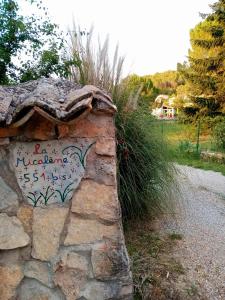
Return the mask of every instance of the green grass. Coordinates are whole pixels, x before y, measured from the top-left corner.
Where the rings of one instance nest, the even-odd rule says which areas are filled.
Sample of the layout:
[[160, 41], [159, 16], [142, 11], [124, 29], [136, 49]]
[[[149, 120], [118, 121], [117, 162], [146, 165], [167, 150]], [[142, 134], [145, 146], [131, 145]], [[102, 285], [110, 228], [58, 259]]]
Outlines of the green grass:
[[[170, 159], [178, 164], [190, 166], [206, 170], [211, 170], [215, 171], [220, 172], [225, 176], [225, 164], [213, 161], [206, 161], [201, 159], [199, 154], [196, 153], [197, 133], [197, 128], [192, 124], [181, 124], [176, 121], [156, 121], [152, 124], [152, 128], [167, 141], [168, 152], [170, 153]], [[202, 128], [200, 134], [200, 138], [199, 149], [202, 150], [216, 151], [220, 151], [216, 145], [209, 129]]]
[[183, 236], [181, 234], [173, 232], [174, 233], [169, 234], [169, 238], [172, 240], [182, 240]]
[[[166, 235], [159, 232], [152, 226], [152, 222], [146, 218], [145, 220], [133, 221], [134, 220], [127, 222], [125, 230], [125, 236], [127, 248], [131, 261], [134, 286], [134, 300], [149, 299], [171, 299], [169, 296], [171, 292], [175, 293], [176, 286], [174, 287], [180, 276], [185, 274], [185, 270], [180, 261], [179, 261], [172, 256], [173, 247], [176, 246], [178, 239], [171, 239], [169, 235]], [[179, 300], [183, 298], [175, 298]]]

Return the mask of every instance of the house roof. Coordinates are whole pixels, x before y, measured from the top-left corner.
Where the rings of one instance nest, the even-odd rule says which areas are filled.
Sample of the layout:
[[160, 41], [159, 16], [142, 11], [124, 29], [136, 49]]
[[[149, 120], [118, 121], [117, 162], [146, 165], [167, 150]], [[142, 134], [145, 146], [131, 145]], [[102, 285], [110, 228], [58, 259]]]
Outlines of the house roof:
[[8, 126], [13, 124], [19, 126], [23, 124], [36, 112], [45, 117], [58, 123], [66, 123], [71, 122], [79, 116], [92, 110], [100, 112], [104, 112], [113, 114], [116, 110], [116, 106], [112, 102], [110, 96], [95, 86], [89, 85], [82, 86], [63, 79], [41, 78], [42, 79], [27, 82], [14, 86], [0, 86], [0, 125], [3, 127]]

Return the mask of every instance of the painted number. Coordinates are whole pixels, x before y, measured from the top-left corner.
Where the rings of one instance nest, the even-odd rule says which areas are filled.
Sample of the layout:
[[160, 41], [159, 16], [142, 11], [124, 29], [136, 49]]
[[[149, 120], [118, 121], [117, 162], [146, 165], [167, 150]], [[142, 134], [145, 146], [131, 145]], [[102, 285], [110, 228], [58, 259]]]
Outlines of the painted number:
[[29, 176], [30, 174], [29, 173], [25, 173], [24, 175], [25, 183], [29, 182], [30, 180]]

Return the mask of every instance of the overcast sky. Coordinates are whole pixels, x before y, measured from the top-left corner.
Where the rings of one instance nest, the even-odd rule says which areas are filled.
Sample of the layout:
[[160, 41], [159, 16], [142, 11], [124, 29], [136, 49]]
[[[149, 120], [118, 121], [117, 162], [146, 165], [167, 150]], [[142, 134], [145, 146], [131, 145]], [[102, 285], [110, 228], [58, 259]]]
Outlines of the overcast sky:
[[72, 17], [83, 28], [89, 29], [92, 23], [94, 24], [95, 32], [99, 34], [102, 41], [106, 35], [109, 34], [112, 49], [118, 41], [121, 54], [126, 56], [126, 64], [125, 71], [131, 73], [136, 73], [140, 75], [150, 74], [171, 69], [176, 69], [176, 63], [185, 61], [189, 46], [189, 30], [202, 20], [198, 12], [210, 12], [209, 4], [216, 2], [212, 0], [115, 0], [43, 0], [43, 3], [49, 8], [49, 12], [53, 20], [65, 28], [72, 25]]

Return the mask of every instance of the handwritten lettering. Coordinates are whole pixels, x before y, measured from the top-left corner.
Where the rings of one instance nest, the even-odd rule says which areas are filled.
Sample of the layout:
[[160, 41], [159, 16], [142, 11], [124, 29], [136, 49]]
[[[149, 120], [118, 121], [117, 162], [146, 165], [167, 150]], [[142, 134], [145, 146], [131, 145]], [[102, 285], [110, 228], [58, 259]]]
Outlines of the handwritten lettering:
[[86, 165], [86, 157], [93, 143], [88, 142], [88, 140], [80, 139], [69, 140], [57, 141], [34, 143], [17, 143], [17, 144], [13, 153], [14, 157], [14, 164], [18, 183], [21, 188], [22, 192], [28, 201], [34, 206], [46, 205], [52, 203], [69, 201], [72, 197], [72, 193], [79, 183], [84, 174]]

